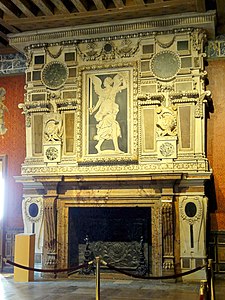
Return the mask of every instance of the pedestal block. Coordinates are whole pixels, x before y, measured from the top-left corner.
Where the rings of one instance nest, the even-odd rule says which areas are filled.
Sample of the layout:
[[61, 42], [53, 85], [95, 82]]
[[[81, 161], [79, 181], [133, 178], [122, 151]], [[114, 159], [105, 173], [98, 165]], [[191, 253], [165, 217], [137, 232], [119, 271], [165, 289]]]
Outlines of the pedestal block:
[[[14, 261], [19, 264], [29, 267], [33, 268], [34, 266], [34, 262], [35, 242], [35, 234], [17, 234], [15, 237], [15, 252]], [[19, 282], [26, 282], [33, 281], [34, 279], [34, 272], [16, 267], [14, 267], [14, 281]]]

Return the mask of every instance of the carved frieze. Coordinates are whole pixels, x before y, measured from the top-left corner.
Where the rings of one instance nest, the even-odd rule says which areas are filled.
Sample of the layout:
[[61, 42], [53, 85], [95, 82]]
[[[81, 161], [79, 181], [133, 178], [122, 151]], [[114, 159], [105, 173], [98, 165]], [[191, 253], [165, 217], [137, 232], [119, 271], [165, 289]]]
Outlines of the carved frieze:
[[92, 40], [88, 41], [87, 43], [81, 44], [77, 44], [76, 46], [79, 56], [85, 61], [96, 61], [113, 60], [121, 58], [126, 58], [133, 57], [139, 49], [140, 41], [140, 39], [131, 39], [125, 36], [124, 39], [114, 42], [110, 40], [102, 42], [98, 41], [93, 42]]
[[58, 166], [33, 166], [32, 164], [28, 165], [23, 165], [21, 169], [21, 175], [44, 175], [65, 174], [76, 174], [80, 175], [85, 174], [91, 175], [89, 174], [124, 174], [128, 172], [130, 174], [150, 172], [154, 173], [161, 172], [172, 172], [176, 171], [180, 172], [197, 171], [195, 172], [201, 171], [206, 172], [206, 176], [210, 176], [210, 170], [209, 165], [207, 160], [197, 162], [195, 158], [191, 159], [189, 158], [179, 162], [172, 162], [152, 161], [151, 164], [147, 163], [138, 164], [132, 164], [128, 165], [123, 163], [125, 161], [118, 161], [117, 160], [117, 164], [109, 164], [91, 165], [87, 164], [81, 165], [75, 165], [72, 159], [70, 164]]

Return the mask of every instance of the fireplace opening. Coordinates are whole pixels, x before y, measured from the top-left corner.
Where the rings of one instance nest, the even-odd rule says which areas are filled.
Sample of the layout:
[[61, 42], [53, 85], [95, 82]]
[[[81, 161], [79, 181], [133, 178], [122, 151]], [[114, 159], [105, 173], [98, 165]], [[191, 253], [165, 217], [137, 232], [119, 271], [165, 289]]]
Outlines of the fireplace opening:
[[70, 208], [69, 213], [68, 260], [68, 264], [71, 268], [84, 262], [84, 253], [85, 253], [87, 237], [89, 241], [89, 248], [93, 253], [94, 257], [99, 256], [104, 260], [116, 267], [129, 270], [136, 270], [140, 262], [141, 246], [143, 251], [148, 273], [152, 272], [151, 271], [151, 208], [147, 207], [140, 208], [136, 207], [126, 208], [83, 208]]

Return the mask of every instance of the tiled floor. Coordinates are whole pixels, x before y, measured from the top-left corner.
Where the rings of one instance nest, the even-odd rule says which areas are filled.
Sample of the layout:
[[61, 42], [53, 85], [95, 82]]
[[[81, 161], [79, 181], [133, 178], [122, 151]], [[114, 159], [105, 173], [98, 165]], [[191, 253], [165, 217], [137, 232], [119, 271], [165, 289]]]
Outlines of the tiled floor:
[[[85, 279], [80, 278], [74, 279], [69, 279], [46, 280], [36, 277], [34, 282], [22, 283], [14, 282], [13, 274], [0, 274], [0, 300], [55, 300], [59, 299], [68, 300], [95, 300], [95, 278]], [[199, 283], [168, 283], [155, 281], [131, 279], [119, 280], [101, 279], [101, 291], [100, 296], [101, 300], [151, 300], [199, 300]], [[215, 279], [215, 286], [216, 296], [215, 300], [225, 300], [225, 275], [224, 278]]]

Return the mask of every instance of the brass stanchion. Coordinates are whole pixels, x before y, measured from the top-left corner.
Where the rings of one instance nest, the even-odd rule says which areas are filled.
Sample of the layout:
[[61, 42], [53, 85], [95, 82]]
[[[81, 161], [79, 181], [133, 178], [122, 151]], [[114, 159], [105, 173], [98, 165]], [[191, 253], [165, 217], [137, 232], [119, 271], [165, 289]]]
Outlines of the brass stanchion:
[[210, 300], [215, 300], [214, 282], [213, 265], [213, 261], [214, 260], [210, 259], [208, 261], [208, 266], [209, 274], [208, 283], [210, 287]]
[[94, 258], [96, 259], [96, 300], [100, 300], [100, 257], [99, 257]]
[[207, 280], [201, 280], [200, 284], [199, 299], [200, 300], [206, 300], [207, 298]]

